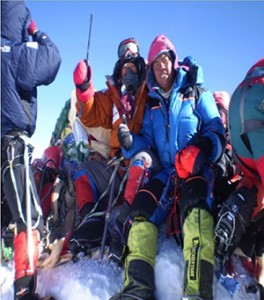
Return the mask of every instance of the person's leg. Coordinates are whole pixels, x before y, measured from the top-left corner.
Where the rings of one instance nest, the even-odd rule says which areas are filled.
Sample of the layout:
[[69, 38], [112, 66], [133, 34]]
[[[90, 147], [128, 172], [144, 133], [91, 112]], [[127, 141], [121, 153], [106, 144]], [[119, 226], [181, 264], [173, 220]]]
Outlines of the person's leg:
[[131, 297], [131, 299], [138, 297], [145, 299], [154, 299], [155, 284], [154, 277], [154, 266], [156, 253], [157, 233], [157, 229], [155, 225], [149, 222], [143, 218], [136, 218], [132, 225], [130, 230], [127, 244], [129, 251], [128, 255], [125, 262], [125, 277], [124, 286], [123, 297]]
[[195, 298], [193, 299], [213, 300], [214, 249], [214, 228], [213, 217], [208, 210], [206, 201], [208, 193], [208, 187], [205, 179], [199, 176], [185, 180], [181, 188], [181, 200], [180, 198], [181, 213], [183, 217], [183, 234], [184, 238], [183, 245], [184, 260], [185, 264], [184, 277], [184, 299]]
[[159, 179], [150, 179], [148, 183], [141, 188], [137, 194], [132, 204], [129, 216], [133, 219], [132, 225], [128, 233], [128, 238], [127, 242], [128, 254], [125, 259], [125, 275], [124, 288], [121, 292], [110, 299], [142, 299], [146, 300], [155, 299], [155, 294], [154, 266], [156, 253], [157, 233], [157, 227], [152, 223], [149, 220], [155, 211], [158, 205], [158, 202], [165, 186]]
[[183, 249], [185, 265], [184, 288], [184, 295], [187, 299], [197, 296], [205, 300], [209, 300], [213, 299], [213, 281], [214, 259], [214, 251], [213, 218], [211, 214], [204, 209], [194, 208], [186, 218], [184, 222], [183, 230], [184, 232], [184, 249]]
[[134, 156], [131, 160], [129, 168], [127, 172], [127, 179], [124, 192], [124, 201], [122, 204], [115, 208], [112, 214], [111, 223], [110, 236], [111, 234], [110, 243], [110, 258], [114, 260], [118, 264], [122, 264], [124, 257], [124, 242], [127, 238], [127, 233], [125, 229], [125, 224], [128, 218], [130, 210], [131, 204], [132, 204], [136, 194], [141, 187], [149, 180], [152, 164], [153, 159], [153, 155], [150, 155], [147, 151], [142, 151]]
[[[76, 258], [81, 251], [86, 254], [90, 254], [92, 250], [100, 246], [103, 234], [105, 222], [105, 217], [104, 212], [107, 208], [110, 191], [110, 185], [113, 184], [109, 181], [113, 173], [114, 168], [109, 166], [106, 161], [87, 161], [82, 163], [81, 163], [74, 177], [74, 181], [76, 193], [76, 198], [79, 209], [79, 213], [81, 218], [81, 222], [71, 236], [68, 248]], [[120, 177], [116, 176], [114, 184], [114, 195], [118, 194], [120, 183]]]
[[[15, 300], [30, 299], [38, 299], [35, 293], [36, 266], [39, 253], [38, 248], [40, 240], [40, 234], [43, 228], [43, 223], [41, 210], [35, 184], [30, 166], [28, 166], [28, 175], [27, 175], [25, 163], [28, 161], [24, 156], [25, 147], [27, 147], [24, 138], [7, 136], [2, 139], [2, 156], [3, 162], [2, 169], [3, 190], [12, 214], [13, 219], [16, 224], [16, 234], [14, 240], [14, 256], [15, 278], [14, 284], [15, 290]], [[26, 211], [27, 201], [30, 201], [31, 218], [31, 230], [27, 229], [29, 219]], [[29, 194], [30, 199], [27, 199], [25, 184], [27, 183], [30, 187]], [[29, 238], [27, 234], [29, 232], [32, 236], [32, 244], [28, 243]], [[27, 181], [26, 176], [28, 176]]]

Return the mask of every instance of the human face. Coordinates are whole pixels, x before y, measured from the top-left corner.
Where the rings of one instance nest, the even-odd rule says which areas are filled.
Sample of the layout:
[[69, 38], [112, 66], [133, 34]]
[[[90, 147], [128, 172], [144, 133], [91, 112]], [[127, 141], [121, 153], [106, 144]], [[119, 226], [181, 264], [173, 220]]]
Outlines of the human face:
[[174, 73], [173, 64], [169, 57], [165, 54], [163, 53], [156, 58], [153, 63], [153, 70], [155, 78], [158, 84], [164, 91], [168, 91], [171, 88], [174, 81]]
[[129, 62], [127, 63], [125, 63], [122, 68], [121, 74], [122, 78], [123, 78], [126, 73], [127, 68], [128, 69], [132, 69], [130, 70], [137, 74], [137, 69], [135, 65], [133, 63]]

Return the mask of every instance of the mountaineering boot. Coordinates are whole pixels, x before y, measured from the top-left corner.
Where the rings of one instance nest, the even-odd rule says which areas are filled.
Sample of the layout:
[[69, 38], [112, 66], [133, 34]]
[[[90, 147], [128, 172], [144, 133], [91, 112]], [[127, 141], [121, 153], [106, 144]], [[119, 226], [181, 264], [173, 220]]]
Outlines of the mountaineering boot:
[[91, 254], [96, 248], [100, 247], [104, 228], [104, 218], [100, 217], [93, 217], [85, 219], [73, 233], [70, 240], [68, 247], [73, 256], [73, 261], [79, 261], [78, 257], [82, 255], [86, 256]]
[[15, 237], [14, 242], [14, 254], [15, 276], [15, 280], [14, 285], [15, 295], [14, 300], [30, 300], [41, 299], [35, 294], [36, 282], [36, 266], [39, 254], [38, 247], [40, 239], [39, 233], [36, 229], [32, 231], [33, 245], [34, 249], [33, 250], [33, 269], [30, 265], [30, 261], [28, 256], [27, 241], [27, 236], [26, 232], [22, 231]]
[[125, 261], [125, 274], [124, 289], [119, 293], [113, 296], [111, 300], [123, 299], [124, 300], [132, 299], [145, 300], [155, 300], [154, 292], [155, 292], [154, 270], [155, 258], [156, 254], [157, 232], [156, 226], [149, 222], [144, 218], [136, 218], [131, 227], [128, 237], [128, 244], [129, 253]]
[[251, 252], [250, 247], [252, 247], [253, 241], [249, 243], [250, 234], [247, 234], [244, 243], [242, 238], [250, 224], [253, 210], [257, 202], [256, 190], [255, 187], [249, 189], [245, 187], [240, 187], [227, 198], [218, 214], [217, 218], [217, 222], [214, 230], [215, 240], [215, 255], [217, 259], [224, 262], [229, 256], [233, 254], [234, 250], [240, 245], [240, 248], [243, 244], [243, 252], [245, 253], [249, 251]]
[[194, 299], [213, 300], [213, 288], [212, 290], [214, 271], [214, 243], [213, 218], [210, 213], [203, 209], [194, 208], [185, 219], [183, 227], [184, 237], [184, 249], [183, 249], [185, 265], [184, 276], [184, 291], [183, 299]]
[[41, 298], [36, 294], [35, 294], [36, 276], [34, 275], [30, 276], [26, 276], [22, 277], [15, 281], [14, 285], [15, 287], [15, 300], [40, 300]]

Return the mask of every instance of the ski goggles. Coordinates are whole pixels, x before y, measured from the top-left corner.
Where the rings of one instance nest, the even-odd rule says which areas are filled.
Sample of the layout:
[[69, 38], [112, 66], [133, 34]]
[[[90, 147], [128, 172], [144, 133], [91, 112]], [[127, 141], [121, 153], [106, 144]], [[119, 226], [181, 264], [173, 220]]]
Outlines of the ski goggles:
[[118, 48], [118, 55], [119, 59], [128, 56], [135, 57], [139, 55], [139, 50], [137, 42], [133, 39], [127, 39], [120, 44]]

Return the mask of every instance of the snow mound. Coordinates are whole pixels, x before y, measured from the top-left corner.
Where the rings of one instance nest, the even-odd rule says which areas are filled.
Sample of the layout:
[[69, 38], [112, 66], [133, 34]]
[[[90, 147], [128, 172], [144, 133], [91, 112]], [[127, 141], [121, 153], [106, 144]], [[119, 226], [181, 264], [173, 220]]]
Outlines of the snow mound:
[[[71, 261], [67, 263], [50, 270], [38, 270], [37, 291], [41, 297], [53, 296], [58, 300], [70, 300], [74, 299], [83, 300], [106, 300], [123, 288], [123, 278], [124, 274], [123, 269], [117, 266], [112, 262], [105, 258], [101, 261], [96, 259], [89, 259], [85, 257], [74, 263]], [[184, 268], [183, 257], [182, 251], [173, 238], [166, 239], [161, 233], [158, 243], [158, 250], [155, 267], [156, 295], [158, 300], [180, 300], [182, 293], [183, 272]], [[240, 261], [236, 261], [236, 268], [240, 275], [238, 279], [240, 283], [239, 288], [232, 298], [229, 294], [220, 284], [216, 277], [214, 279], [214, 300], [240, 300], [256, 300], [260, 299], [258, 294], [247, 294], [244, 287], [251, 279], [247, 276], [245, 271], [239, 262]], [[14, 275], [13, 262], [11, 261], [7, 263], [2, 262], [0, 267], [1, 300], [9, 300], [13, 299], [13, 279]]]

